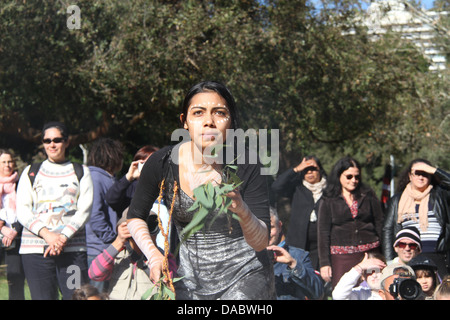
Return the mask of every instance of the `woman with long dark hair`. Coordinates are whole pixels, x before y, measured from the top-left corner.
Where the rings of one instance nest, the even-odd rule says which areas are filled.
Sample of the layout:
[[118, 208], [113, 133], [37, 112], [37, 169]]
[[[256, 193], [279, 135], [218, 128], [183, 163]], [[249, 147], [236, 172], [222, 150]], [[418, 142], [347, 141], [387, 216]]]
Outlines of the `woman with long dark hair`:
[[383, 214], [380, 202], [373, 191], [362, 182], [361, 167], [357, 160], [350, 157], [345, 157], [337, 161], [328, 177], [327, 186], [324, 191], [319, 208], [318, 225], [318, 235], [320, 270], [322, 278], [327, 282], [332, 282], [332, 287], [335, 287], [342, 275], [363, 259], [365, 253], [374, 250], [378, 250], [381, 244], [381, 237], [383, 218]]
[[[261, 174], [261, 164], [250, 164], [248, 160], [238, 162], [236, 173], [243, 182], [238, 189], [226, 194], [232, 201], [229, 210], [237, 215], [239, 219], [230, 218], [228, 214], [216, 215], [211, 211], [206, 218], [208, 227], [198, 231], [188, 238], [181, 242], [178, 256], [179, 264], [177, 275], [183, 279], [175, 283], [176, 299], [271, 299], [275, 297], [273, 269], [266, 250], [270, 228], [270, 220], [267, 181]], [[152, 281], [159, 281], [163, 272], [164, 258], [152, 240], [145, 220], [160, 191], [163, 191], [163, 200], [171, 210], [172, 219], [178, 234], [183, 234], [183, 230], [191, 221], [195, 212], [187, 210], [194, 204], [194, 189], [209, 182], [216, 186], [222, 182], [224, 166], [220, 161], [211, 160], [210, 154], [205, 150], [230, 142], [227, 136], [230, 129], [237, 129], [238, 124], [235, 100], [229, 91], [222, 83], [206, 81], [193, 86], [184, 99], [183, 108], [180, 118], [183, 128], [188, 130], [191, 141], [181, 141], [176, 147], [166, 147], [154, 153], [144, 165], [128, 214], [128, 227], [135, 241], [149, 261], [151, 277]]]

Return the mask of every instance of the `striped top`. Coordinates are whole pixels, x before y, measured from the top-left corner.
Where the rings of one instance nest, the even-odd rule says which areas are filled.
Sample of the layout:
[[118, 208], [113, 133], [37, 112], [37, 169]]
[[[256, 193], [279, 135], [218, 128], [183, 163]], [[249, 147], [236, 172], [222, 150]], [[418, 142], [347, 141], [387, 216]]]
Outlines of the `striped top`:
[[83, 178], [79, 182], [71, 162], [59, 164], [45, 160], [42, 164], [32, 186], [28, 176], [30, 165], [24, 170], [19, 181], [17, 193], [17, 216], [20, 223], [24, 226], [20, 249], [20, 254], [39, 253], [44, 253], [45, 240], [38, 236], [40, 230], [45, 227], [50, 231], [63, 234], [69, 239], [67, 244], [64, 248], [64, 252], [86, 251], [86, 238], [84, 226], [90, 215], [93, 198], [93, 187], [89, 169], [83, 165], [84, 173]]
[[421, 230], [419, 223], [419, 216], [418, 212], [419, 204], [416, 207], [416, 212], [413, 214], [405, 215], [402, 223], [402, 228], [414, 226], [420, 231], [420, 236], [422, 244], [422, 252], [435, 252], [436, 245], [441, 231], [441, 227], [433, 211], [429, 207], [428, 216], [428, 227], [426, 231]]

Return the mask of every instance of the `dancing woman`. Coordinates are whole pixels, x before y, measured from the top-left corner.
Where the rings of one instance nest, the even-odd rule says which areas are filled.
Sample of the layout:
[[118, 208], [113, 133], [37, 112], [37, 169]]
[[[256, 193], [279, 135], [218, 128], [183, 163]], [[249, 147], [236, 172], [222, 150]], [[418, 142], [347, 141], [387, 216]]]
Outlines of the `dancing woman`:
[[[243, 182], [239, 189], [231, 192], [227, 196], [233, 200], [229, 210], [237, 215], [239, 219], [230, 219], [228, 214], [220, 215], [209, 227], [199, 231], [180, 244], [178, 276], [183, 279], [175, 283], [176, 299], [275, 299], [273, 267], [265, 249], [268, 244], [270, 221], [267, 182], [260, 172], [261, 164], [251, 164], [247, 158], [244, 164], [238, 164], [237, 174]], [[191, 140], [187, 142], [183, 141], [175, 147], [167, 147], [155, 152], [145, 164], [133, 199], [129, 210], [128, 225], [133, 238], [149, 260], [150, 276], [153, 281], [159, 281], [162, 272], [164, 257], [152, 241], [146, 222], [146, 218], [162, 187], [164, 188], [164, 200], [169, 208], [173, 200], [172, 218], [178, 234], [182, 234], [184, 228], [192, 219], [194, 212], [188, 210], [194, 203], [194, 188], [207, 183], [220, 184], [224, 167], [219, 161], [214, 162], [203, 156], [206, 149], [218, 144], [227, 142], [227, 129], [237, 129], [236, 108], [234, 98], [225, 86], [216, 82], [207, 81], [199, 83], [190, 89], [184, 100], [182, 113], [180, 119], [184, 129], [188, 129]], [[211, 221], [213, 212], [206, 218]]]

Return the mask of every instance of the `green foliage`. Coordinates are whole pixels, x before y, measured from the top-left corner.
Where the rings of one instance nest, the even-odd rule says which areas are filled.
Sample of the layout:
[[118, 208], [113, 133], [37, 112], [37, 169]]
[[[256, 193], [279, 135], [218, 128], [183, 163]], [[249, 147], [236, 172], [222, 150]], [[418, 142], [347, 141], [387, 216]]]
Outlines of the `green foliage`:
[[[195, 200], [194, 204], [188, 209], [188, 212], [196, 211], [188, 225], [184, 228], [180, 236], [184, 242], [197, 231], [210, 227], [217, 218], [222, 214], [227, 214], [231, 217], [237, 220], [241, 219], [234, 213], [227, 210], [232, 203], [232, 199], [226, 195], [236, 189], [243, 183], [233, 170], [237, 170], [237, 166], [231, 165], [227, 165], [224, 169], [223, 181], [218, 185], [214, 185], [211, 181], [194, 189], [193, 192]], [[216, 215], [211, 219], [207, 226], [207, 215], [214, 214]]]
[[[130, 156], [142, 145], [151, 144], [161, 147], [171, 143], [171, 134], [179, 125], [180, 109], [185, 92], [196, 82], [206, 79], [220, 80], [228, 85], [236, 99], [243, 128], [280, 129], [280, 170], [300, 162], [302, 155], [316, 153], [328, 167], [346, 152], [357, 156], [369, 168], [371, 184], [376, 186], [380, 173], [392, 153], [401, 165], [417, 155], [425, 155], [441, 167], [449, 168], [448, 152], [449, 92], [448, 69], [438, 74], [429, 72], [427, 62], [415, 47], [391, 32], [373, 42], [365, 29], [357, 24], [361, 11], [358, 1], [322, 1], [315, 7], [316, 2], [300, 0], [159, 1], [155, 0], [115, 1], [111, 0], [45, 1], [18, 1], [6, 0], [0, 11], [0, 134], [1, 147], [12, 148], [27, 162], [38, 150], [40, 129], [44, 122], [56, 119], [66, 122], [74, 136], [74, 144], [86, 144], [104, 134], [123, 141]], [[68, 4], [77, 4], [81, 11], [81, 29], [69, 30], [66, 26]], [[448, 53], [448, 19], [442, 18], [436, 25], [436, 41]], [[436, 1], [436, 7], [445, 9], [445, 1]]]
[[[142, 295], [141, 300], [175, 300], [175, 294], [167, 285], [165, 281], [165, 277], [162, 277], [159, 281], [152, 286]], [[182, 279], [182, 277], [178, 277], [180, 278], [176, 278], [172, 279], [173, 284], [174, 283]]]

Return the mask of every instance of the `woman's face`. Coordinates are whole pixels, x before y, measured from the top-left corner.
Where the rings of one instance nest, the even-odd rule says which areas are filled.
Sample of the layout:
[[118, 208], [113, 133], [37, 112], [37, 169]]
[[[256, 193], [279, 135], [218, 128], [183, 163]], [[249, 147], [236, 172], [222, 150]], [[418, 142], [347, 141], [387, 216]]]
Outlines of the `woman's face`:
[[68, 145], [68, 140], [64, 139], [59, 129], [55, 128], [48, 128], [45, 132], [43, 139], [43, 143], [45, 151], [49, 160], [53, 162], [65, 162], [65, 152]]
[[12, 175], [14, 171], [15, 167], [15, 163], [10, 154], [3, 154], [1, 155], [0, 156], [0, 177], [8, 177]]
[[229, 109], [226, 105], [226, 101], [218, 94], [215, 92], [206, 92], [197, 94], [192, 98], [185, 117], [184, 128], [189, 130], [189, 132], [191, 139], [199, 149], [203, 151], [206, 147], [210, 147], [215, 145], [222, 144], [226, 141], [226, 130], [231, 128], [232, 121]]
[[350, 167], [342, 173], [340, 177], [340, 182], [342, 187], [342, 191], [345, 192], [352, 193], [357, 187], [360, 181], [360, 172], [358, 168], [356, 167]]
[[319, 167], [314, 159], [310, 159], [309, 162], [311, 162], [311, 166], [310, 166], [305, 169], [304, 170], [304, 180], [311, 184], [313, 184], [317, 183], [321, 180], [321, 176], [319, 171]]
[[412, 165], [411, 170], [409, 174], [409, 176], [413, 189], [415, 189], [419, 191], [424, 191], [429, 185], [431, 181], [430, 176], [429, 174], [425, 172], [420, 170], [416, 170], [417, 167], [419, 163], [416, 163]]

